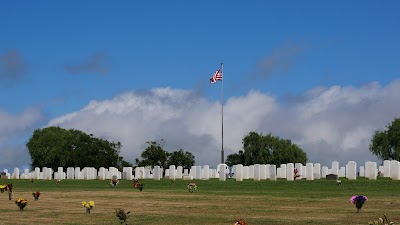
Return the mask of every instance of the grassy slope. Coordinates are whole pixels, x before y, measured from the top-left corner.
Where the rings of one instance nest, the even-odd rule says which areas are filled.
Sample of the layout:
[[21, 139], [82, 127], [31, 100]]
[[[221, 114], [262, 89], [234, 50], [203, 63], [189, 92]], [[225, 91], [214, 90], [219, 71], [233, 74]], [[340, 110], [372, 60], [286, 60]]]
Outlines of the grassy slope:
[[[337, 186], [335, 181], [321, 180], [308, 181], [304, 180], [294, 181], [279, 180], [275, 181], [259, 181], [247, 180], [240, 182], [230, 179], [224, 182], [215, 179], [194, 181], [199, 185], [197, 191], [191, 194], [185, 189], [189, 181], [178, 180], [174, 183], [168, 180], [155, 181], [151, 180], [141, 180], [144, 185], [143, 193], [133, 188], [133, 182], [122, 180], [117, 188], [112, 188], [108, 180], [104, 181], [92, 180], [88, 181], [78, 180], [63, 180], [58, 187], [54, 181], [47, 181], [11, 180], [14, 186], [13, 201], [9, 201], [7, 193], [0, 194], [0, 224], [119, 224], [117, 219], [113, 213], [118, 207], [132, 212], [132, 216], [128, 219], [128, 224], [140, 224], [144, 225], [155, 224], [171, 225], [180, 224], [212, 225], [233, 224], [234, 218], [242, 218], [250, 225], [285, 224], [368, 224], [368, 221], [375, 220], [385, 212], [396, 222], [400, 221], [400, 182], [383, 178], [373, 181], [360, 178], [355, 181], [349, 181], [344, 178], [342, 186]], [[370, 199], [363, 208], [361, 213], [357, 214], [355, 206], [351, 204], [349, 200], [352, 195], [365, 195]], [[91, 215], [86, 214], [80, 202], [94, 200], [96, 205]], [[25, 210], [20, 212], [14, 202], [19, 197], [26, 197], [29, 202]], [[38, 190], [43, 194], [38, 201], [33, 201], [32, 192]]]

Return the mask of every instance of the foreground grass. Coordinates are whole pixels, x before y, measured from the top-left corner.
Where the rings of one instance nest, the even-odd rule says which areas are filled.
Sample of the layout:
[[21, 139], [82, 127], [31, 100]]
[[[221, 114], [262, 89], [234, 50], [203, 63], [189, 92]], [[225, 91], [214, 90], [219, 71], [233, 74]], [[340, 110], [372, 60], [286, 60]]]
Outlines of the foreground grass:
[[[173, 183], [168, 180], [155, 181], [151, 180], [140, 180], [145, 185], [142, 192], [134, 189], [132, 181], [121, 180], [118, 188], [111, 188], [109, 181], [89, 180], [63, 180], [58, 187], [54, 181], [0, 180], [0, 183], [12, 182], [14, 186], [13, 201], [9, 201], [7, 193], [0, 194], [0, 224], [111, 224], [119, 224], [118, 220], [114, 213], [116, 209], [121, 208], [131, 212], [132, 216], [128, 220], [128, 224], [143, 225], [184, 225], [188, 224], [205, 225], [214, 225], [233, 224], [234, 218], [243, 218], [249, 225], [284, 224], [368, 224], [368, 221], [377, 220], [385, 211], [396, 224], [400, 221], [400, 182], [383, 178], [373, 181], [360, 178], [355, 181], [349, 181], [344, 178], [342, 186], [337, 186], [335, 181], [321, 180], [308, 181], [304, 180], [294, 181], [279, 180], [275, 181], [259, 181], [247, 180], [240, 182], [230, 179], [224, 182], [215, 179], [194, 181], [198, 184], [197, 192], [189, 193], [186, 188], [188, 181], [178, 180]], [[356, 207], [349, 202], [351, 195], [365, 195], [370, 199], [364, 206], [361, 213], [356, 213]], [[28, 206], [20, 212], [14, 201], [20, 197], [28, 198]], [[86, 214], [81, 201], [94, 201], [96, 205], [91, 214]], [[34, 201], [31, 193], [38, 190], [42, 193], [38, 202]]]

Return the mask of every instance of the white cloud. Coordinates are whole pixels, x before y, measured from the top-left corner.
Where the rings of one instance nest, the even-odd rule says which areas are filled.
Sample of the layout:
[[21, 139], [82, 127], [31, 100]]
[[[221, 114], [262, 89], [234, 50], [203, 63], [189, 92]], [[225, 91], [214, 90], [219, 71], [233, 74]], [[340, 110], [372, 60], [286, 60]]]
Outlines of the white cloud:
[[[331, 161], [336, 160], [343, 164], [351, 160], [361, 163], [377, 159], [368, 150], [369, 143], [375, 130], [381, 130], [395, 118], [400, 116], [400, 81], [396, 80], [382, 87], [375, 83], [360, 87], [338, 86], [314, 88], [290, 101], [278, 102], [276, 98], [256, 90], [249, 91], [246, 95], [227, 98], [224, 107], [224, 144], [225, 156], [236, 152], [242, 148], [242, 138], [251, 131], [272, 134], [292, 141], [302, 147], [308, 154], [309, 162], [318, 162], [330, 166]], [[209, 101], [191, 91], [168, 88], [158, 88], [145, 92], [134, 91], [123, 93], [111, 99], [100, 101], [92, 101], [82, 109], [51, 120], [47, 125], [78, 129], [90, 134], [112, 141], [120, 141], [123, 145], [121, 153], [126, 160], [133, 162], [145, 148], [147, 141], [165, 139], [164, 148], [169, 151], [183, 150], [192, 152], [195, 156], [197, 165], [209, 164], [214, 167], [220, 162], [221, 138], [221, 104], [217, 101]], [[39, 109], [30, 108], [18, 114], [0, 111], [0, 146], [3, 152], [0, 163], [5, 168], [30, 164], [25, 144], [43, 116]]]
[[29, 165], [30, 161], [29, 155], [25, 146], [25, 141], [28, 136], [32, 134], [33, 130], [37, 125], [43, 118], [41, 111], [37, 108], [28, 108], [19, 114], [12, 114], [6, 111], [0, 110], [0, 148], [1, 152], [0, 159], [0, 165], [5, 168], [11, 168], [16, 166], [21, 167]]
[[[284, 103], [280, 103], [273, 97], [259, 91], [250, 91], [246, 96], [227, 98], [224, 108], [224, 145], [225, 155], [235, 152], [242, 148], [242, 138], [251, 131], [261, 132], [265, 134], [269, 132], [282, 138], [289, 139], [298, 144], [306, 151], [310, 162], [318, 162], [330, 166], [331, 160], [337, 160], [342, 164], [352, 160], [362, 163], [367, 160], [377, 160], [367, 149], [374, 131], [382, 129], [399, 114], [400, 97], [400, 81], [394, 81], [382, 88], [376, 83], [361, 87], [346, 87], [334, 86], [325, 88], [319, 87], [305, 93], [295, 101]], [[164, 148], [169, 151], [174, 151], [181, 148], [191, 152], [196, 156], [196, 164], [216, 166], [220, 160], [221, 138], [221, 105], [217, 102], [211, 102], [186, 90], [179, 90], [168, 88], [159, 88], [146, 92], [127, 92], [107, 101], [93, 101], [81, 110], [50, 121], [48, 125], [56, 125], [61, 127], [78, 129], [114, 141], [121, 141], [123, 145], [122, 154], [126, 160], [130, 161], [139, 156], [146, 146], [145, 141], [164, 139], [166, 142]]]

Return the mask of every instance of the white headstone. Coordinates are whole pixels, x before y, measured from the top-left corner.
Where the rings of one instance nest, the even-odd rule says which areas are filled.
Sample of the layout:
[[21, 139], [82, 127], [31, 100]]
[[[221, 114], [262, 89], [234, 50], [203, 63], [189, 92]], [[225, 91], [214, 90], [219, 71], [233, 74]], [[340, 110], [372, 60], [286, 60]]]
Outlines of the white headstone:
[[270, 165], [270, 169], [269, 167], [270, 173], [270, 180], [275, 180], [277, 179], [276, 172], [276, 165]]
[[80, 168], [81, 167], [75, 167], [74, 171], [74, 175], [75, 179], [82, 179], [80, 176], [80, 171], [81, 173]]
[[236, 164], [235, 171], [235, 177], [236, 181], [243, 181], [243, 166], [242, 164], [238, 164], [237, 166]]
[[248, 171], [248, 175], [249, 179], [254, 179], [254, 165], [250, 165]]
[[196, 171], [195, 179], [202, 179], [202, 170], [201, 166], [197, 166]]
[[377, 178], [377, 163], [375, 162], [369, 162], [368, 167], [368, 172], [369, 170], [368, 174], [369, 174], [368, 178], [371, 180], [376, 180]]
[[169, 168], [169, 179], [172, 180], [176, 180], [176, 174], [175, 165], [170, 165]]
[[24, 173], [23, 173], [25, 177], [25, 179], [31, 179], [31, 172], [30, 174], [29, 169], [24, 169]]
[[270, 164], [266, 164], [265, 172], [266, 174], [266, 179], [270, 179]]
[[346, 177], [346, 171], [345, 167], [340, 167], [338, 177]]
[[62, 179], [63, 167], [58, 167], [57, 174], [58, 172], [58, 177], [54, 178], [57, 179], [61, 180]]
[[367, 179], [368, 178], [370, 177], [370, 172], [372, 171], [368, 168], [370, 168], [369, 163], [370, 165], [371, 161], [366, 161], [365, 163], [364, 172], [365, 170], [364, 175]]
[[220, 181], [224, 181], [226, 180], [227, 168], [226, 164], [219, 164], [217, 170], [217, 172], [219, 168], [219, 179]]
[[303, 178], [303, 174], [304, 175], [302, 170], [304, 169], [302, 167], [304, 166], [300, 163], [295, 163], [295, 169], [297, 169], [297, 174], [299, 177], [295, 179], [301, 180], [299, 179]]
[[314, 168], [313, 163], [307, 163], [306, 166], [306, 179], [309, 180], [314, 180], [314, 176], [313, 169]]
[[359, 176], [361, 177], [365, 177], [365, 170], [364, 166], [360, 166], [359, 171]]
[[133, 180], [133, 168], [131, 167], [123, 167], [123, 171], [124, 177], [126, 180]]
[[183, 173], [183, 167], [182, 166], [178, 166], [177, 168], [176, 179], [182, 179]]
[[53, 169], [51, 168], [47, 168], [47, 175], [46, 179], [49, 180], [53, 179], [52, 178], [53, 173]]
[[210, 177], [210, 170], [209, 165], [205, 165], [202, 170], [202, 176], [201, 174], [202, 179], [208, 180]]
[[192, 175], [194, 179], [196, 176], [196, 174], [197, 166], [191, 166], [191, 168], [189, 174], [191, 177]]
[[399, 162], [395, 160], [391, 160], [390, 163], [390, 178], [394, 180], [398, 180], [400, 179], [399, 166]]
[[248, 173], [249, 167], [247, 166], [243, 166], [243, 179], [249, 179], [249, 171]]
[[98, 173], [98, 179], [101, 180], [105, 180], [106, 178], [106, 169], [104, 167], [100, 167]]
[[35, 169], [35, 175], [33, 179], [40, 179], [40, 169], [41, 168], [37, 167]]
[[287, 168], [286, 171], [286, 176], [288, 181], [293, 181], [294, 179], [294, 164], [292, 163], [287, 163], [286, 168]]
[[314, 178], [315, 179], [321, 179], [321, 164], [319, 163], [315, 163], [314, 166], [313, 170]]
[[68, 167], [67, 170], [67, 179], [74, 179], [74, 167]]
[[19, 168], [14, 168], [14, 174], [13, 178], [15, 179], [19, 179], [20, 177], [20, 173]]
[[260, 178], [260, 172], [261, 174], [260, 169], [260, 164], [255, 164], [254, 167], [254, 181], [258, 181], [262, 180]]
[[161, 179], [161, 175], [160, 166], [155, 166], [153, 170], [153, 176], [154, 180], [159, 180]]
[[391, 165], [390, 167], [391, 161], [389, 160], [384, 160], [383, 163], [383, 176], [386, 177], [391, 177], [390, 173]]
[[355, 161], [349, 161], [346, 166], [347, 170], [346, 168], [346, 178], [348, 178], [350, 180], [356, 180], [357, 175], [356, 171], [357, 165]]
[[261, 164], [260, 167], [260, 179], [262, 180], [266, 180], [267, 178], [266, 170], [266, 166], [265, 164]]
[[322, 173], [321, 178], [325, 179], [326, 177], [329, 173], [328, 167], [327, 166], [323, 166], [322, 169]]
[[384, 166], [379, 166], [378, 169], [378, 176], [384, 177], [383, 176], [383, 174]]
[[287, 173], [287, 165], [285, 164], [281, 164], [280, 166], [281, 170], [281, 174], [280, 178], [282, 178], [286, 179]]
[[332, 164], [331, 170], [331, 174], [339, 175], [339, 162], [335, 161], [333, 161]]
[[48, 177], [47, 173], [48, 175], [48, 171], [49, 172], [47, 167], [43, 167], [42, 169], [43, 175], [43, 180], [47, 180]]
[[135, 170], [135, 179], [143, 179], [144, 169], [144, 167], [136, 167]]
[[276, 176], [277, 178], [281, 178], [281, 175], [282, 171], [280, 167], [279, 167], [275, 170], [278, 170], [276, 172]]

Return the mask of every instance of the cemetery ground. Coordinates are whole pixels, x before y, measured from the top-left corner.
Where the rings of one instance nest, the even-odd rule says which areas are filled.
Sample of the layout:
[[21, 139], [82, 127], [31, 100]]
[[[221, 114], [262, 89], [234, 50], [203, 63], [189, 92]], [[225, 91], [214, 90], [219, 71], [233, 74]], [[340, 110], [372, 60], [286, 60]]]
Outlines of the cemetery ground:
[[[133, 187], [133, 181], [121, 180], [116, 188], [111, 187], [109, 180], [62, 180], [57, 187], [55, 180], [0, 180], [0, 184], [5, 183], [13, 183], [13, 201], [9, 201], [7, 192], [0, 193], [0, 224], [68, 224], [72, 225], [85, 224], [120, 224], [115, 214], [115, 210], [119, 208], [132, 212], [126, 223], [137, 225], [186, 225], [190, 224], [203, 225], [232, 225], [235, 218], [241, 218], [250, 225], [285, 224], [326, 224], [366, 224], [370, 221], [378, 220], [385, 212], [396, 225], [400, 222], [400, 182], [378, 176], [378, 180], [369, 180], [361, 177], [356, 180], [341, 179], [342, 183], [339, 187], [334, 180], [316, 180], [310, 181], [304, 180], [288, 181], [281, 179], [274, 181], [267, 180], [261, 181], [246, 180], [239, 182], [232, 179], [221, 181], [217, 179], [188, 181], [184, 180], [172, 181], [165, 179], [159, 181], [151, 180], [140, 180], [144, 185], [143, 192]], [[361, 213], [357, 213], [356, 207], [348, 200], [354, 195], [365, 195], [370, 199], [364, 204]], [[20, 197], [28, 199], [28, 204], [24, 210], [20, 211], [14, 202]], [[81, 201], [94, 201], [95, 205], [90, 215], [86, 213]], [[188, 182], [196, 182], [198, 187], [196, 191], [191, 194], [187, 189]], [[41, 192], [39, 200], [35, 202], [32, 194], [35, 190]]]

